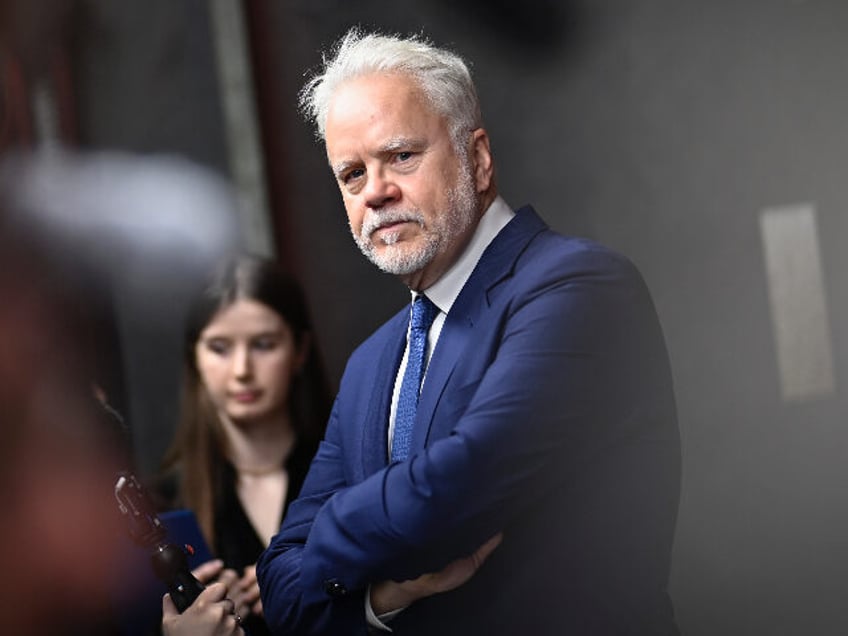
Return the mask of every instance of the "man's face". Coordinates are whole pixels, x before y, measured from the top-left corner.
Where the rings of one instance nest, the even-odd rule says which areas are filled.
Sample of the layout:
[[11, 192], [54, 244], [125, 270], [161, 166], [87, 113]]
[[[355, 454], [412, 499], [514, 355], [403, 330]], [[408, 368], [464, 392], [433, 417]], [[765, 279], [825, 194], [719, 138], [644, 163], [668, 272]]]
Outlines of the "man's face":
[[353, 79], [339, 86], [331, 101], [326, 124], [326, 145], [329, 161], [342, 193], [353, 237], [364, 254], [382, 270], [397, 275], [412, 289], [426, 289], [454, 263], [470, 238], [482, 212], [472, 162], [465, 151], [458, 157], [452, 142], [445, 118], [433, 111], [423, 93], [412, 79], [401, 74], [381, 75], [374, 74]]

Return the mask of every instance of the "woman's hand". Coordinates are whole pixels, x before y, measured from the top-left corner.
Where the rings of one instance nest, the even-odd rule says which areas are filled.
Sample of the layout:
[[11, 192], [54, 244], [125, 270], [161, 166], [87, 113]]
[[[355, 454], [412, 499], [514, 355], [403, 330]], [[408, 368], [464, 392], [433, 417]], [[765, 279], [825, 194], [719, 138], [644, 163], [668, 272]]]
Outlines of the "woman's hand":
[[[258, 584], [256, 588], [255, 598], [252, 592], [246, 593], [242, 582], [247, 576], [247, 567], [245, 576], [240, 578], [235, 570], [224, 567], [223, 561], [219, 559], [214, 559], [200, 565], [191, 572], [204, 585], [214, 582], [224, 585], [226, 589], [226, 597], [234, 601], [234, 613], [243, 618], [254, 611], [252, 607], [258, 597]], [[253, 572], [253, 579], [255, 584], [255, 566]]]
[[241, 601], [248, 606], [251, 613], [261, 616], [263, 615], [262, 602], [260, 596], [259, 587], [256, 575], [256, 564], [245, 567], [243, 576], [238, 580], [238, 585]]
[[194, 602], [180, 615], [169, 593], [163, 596], [163, 615], [162, 628], [164, 636], [245, 636], [240, 624], [241, 617], [234, 612], [235, 604], [232, 600], [226, 597], [227, 587], [221, 583], [212, 583], [204, 589]]

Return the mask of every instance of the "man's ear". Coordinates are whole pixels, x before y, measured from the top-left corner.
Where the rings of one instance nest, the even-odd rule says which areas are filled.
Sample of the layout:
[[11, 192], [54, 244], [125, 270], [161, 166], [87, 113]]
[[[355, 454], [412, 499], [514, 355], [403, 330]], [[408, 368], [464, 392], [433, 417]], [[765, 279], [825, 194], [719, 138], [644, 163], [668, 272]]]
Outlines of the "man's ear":
[[473, 163], [476, 191], [479, 193], [487, 192], [492, 184], [494, 168], [488, 135], [485, 129], [481, 128], [477, 128], [472, 132], [471, 149], [471, 156]]

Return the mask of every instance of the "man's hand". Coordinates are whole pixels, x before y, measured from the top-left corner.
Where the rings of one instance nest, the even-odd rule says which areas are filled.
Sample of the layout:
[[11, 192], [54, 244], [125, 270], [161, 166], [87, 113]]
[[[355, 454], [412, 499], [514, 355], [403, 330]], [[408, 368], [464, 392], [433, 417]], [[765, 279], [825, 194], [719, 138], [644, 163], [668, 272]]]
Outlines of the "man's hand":
[[502, 540], [502, 533], [498, 533], [482, 545], [471, 555], [453, 561], [440, 571], [423, 575], [415, 579], [400, 582], [384, 581], [371, 586], [370, 600], [373, 611], [378, 616], [395, 610], [407, 607], [419, 599], [452, 590], [464, 584], [472, 577]]

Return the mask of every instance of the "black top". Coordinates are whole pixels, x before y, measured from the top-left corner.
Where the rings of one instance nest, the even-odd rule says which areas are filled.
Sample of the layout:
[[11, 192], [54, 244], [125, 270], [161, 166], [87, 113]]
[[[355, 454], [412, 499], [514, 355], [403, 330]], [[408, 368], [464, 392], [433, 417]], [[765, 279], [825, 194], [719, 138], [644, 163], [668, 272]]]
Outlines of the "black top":
[[[259, 555], [264, 549], [263, 543], [249, 519], [237, 494], [237, 472], [230, 463], [226, 462], [221, 466], [220, 479], [220, 489], [216, 499], [214, 524], [215, 530], [215, 544], [212, 549], [216, 557], [222, 559], [227, 567], [241, 572], [245, 566], [255, 564]], [[294, 500], [302, 485], [311, 457], [305, 461], [303, 465], [296, 461], [293, 454], [291, 459], [285, 463], [288, 476], [288, 487], [280, 520], [280, 524], [290, 502]]]
[[[215, 545], [211, 546], [214, 556], [222, 560], [226, 568], [234, 569], [241, 575], [245, 567], [256, 563], [264, 548], [263, 543], [249, 519], [237, 494], [237, 472], [229, 461], [223, 460], [216, 478], [215, 515], [214, 519]], [[317, 449], [317, 444], [299, 443], [295, 446], [285, 463], [288, 479], [288, 486], [280, 523], [291, 501], [295, 499], [305, 479], [311, 460]], [[178, 496], [179, 489], [175, 476], [163, 483], [158, 483], [156, 490], [171, 507], [180, 507]], [[248, 636], [265, 636], [271, 634], [265, 622], [259, 617], [251, 615], [242, 622]]]

